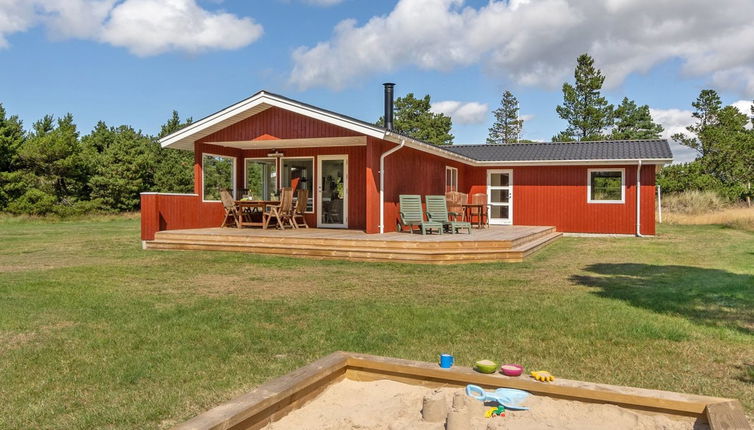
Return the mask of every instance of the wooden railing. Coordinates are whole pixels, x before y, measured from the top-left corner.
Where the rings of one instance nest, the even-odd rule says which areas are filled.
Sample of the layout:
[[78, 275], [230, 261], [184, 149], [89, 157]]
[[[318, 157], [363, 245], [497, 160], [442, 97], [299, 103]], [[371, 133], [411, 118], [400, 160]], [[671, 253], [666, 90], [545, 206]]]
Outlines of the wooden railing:
[[221, 201], [204, 202], [198, 194], [152, 193], [141, 193], [141, 240], [153, 240], [157, 231], [170, 230], [215, 227], [219, 227], [223, 221], [224, 211]]

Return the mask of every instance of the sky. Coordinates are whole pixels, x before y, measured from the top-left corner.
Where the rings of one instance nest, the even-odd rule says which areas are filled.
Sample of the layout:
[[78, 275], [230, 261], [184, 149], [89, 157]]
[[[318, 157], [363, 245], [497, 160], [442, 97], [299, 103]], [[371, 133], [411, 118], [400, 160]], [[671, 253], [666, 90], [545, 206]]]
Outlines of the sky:
[[[397, 0], [0, 0], [0, 101], [9, 113], [20, 116], [27, 128], [44, 115], [72, 113], [81, 132], [86, 135], [100, 119], [110, 125], [126, 124], [154, 135], [175, 109], [184, 117], [202, 118], [264, 89], [367, 121], [374, 121], [383, 113], [383, 82], [396, 82], [396, 96], [430, 94], [434, 110], [452, 116], [456, 144], [484, 144], [503, 90], [510, 90], [518, 98], [524, 125], [522, 138], [548, 141], [567, 126], [554, 110], [562, 100], [562, 83], [572, 81], [576, 57], [588, 52], [606, 76], [604, 95], [617, 106], [624, 96], [650, 106], [654, 119], [665, 127], [665, 138], [693, 123], [691, 104], [703, 88], [717, 89], [723, 100], [747, 113], [754, 95], [754, 1], [746, 0]], [[676, 161], [692, 160], [695, 152], [671, 142]]]

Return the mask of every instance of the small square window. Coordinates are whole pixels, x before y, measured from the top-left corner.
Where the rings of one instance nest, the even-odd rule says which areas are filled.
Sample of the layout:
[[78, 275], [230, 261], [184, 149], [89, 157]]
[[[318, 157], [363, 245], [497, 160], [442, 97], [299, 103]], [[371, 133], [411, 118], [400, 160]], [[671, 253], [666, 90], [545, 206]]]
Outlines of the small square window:
[[588, 203], [624, 203], [625, 197], [625, 169], [588, 169]]

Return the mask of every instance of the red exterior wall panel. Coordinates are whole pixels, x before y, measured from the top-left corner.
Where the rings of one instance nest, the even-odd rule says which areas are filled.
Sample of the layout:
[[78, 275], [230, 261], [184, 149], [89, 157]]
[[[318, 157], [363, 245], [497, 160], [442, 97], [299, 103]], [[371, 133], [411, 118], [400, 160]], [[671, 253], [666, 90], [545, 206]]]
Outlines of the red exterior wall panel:
[[[517, 225], [544, 225], [555, 226], [559, 232], [569, 232], [609, 234], [636, 234], [636, 165], [608, 166], [502, 166], [474, 167], [465, 170], [466, 177], [463, 183], [468, 185], [469, 193], [486, 192], [487, 169], [509, 169], [513, 171], [513, 223]], [[620, 204], [604, 203], [587, 203], [587, 171], [596, 168], [625, 168], [625, 202]], [[654, 213], [655, 203], [655, 165], [644, 165], [642, 169], [642, 194], [641, 233], [647, 235], [655, 235]]]
[[222, 223], [224, 215], [224, 210], [220, 202], [202, 202], [200, 195], [184, 194], [171, 194], [143, 193], [141, 197], [141, 220], [142, 227], [141, 236], [142, 240], [153, 240], [156, 232], [166, 230], [215, 227], [219, 227]]

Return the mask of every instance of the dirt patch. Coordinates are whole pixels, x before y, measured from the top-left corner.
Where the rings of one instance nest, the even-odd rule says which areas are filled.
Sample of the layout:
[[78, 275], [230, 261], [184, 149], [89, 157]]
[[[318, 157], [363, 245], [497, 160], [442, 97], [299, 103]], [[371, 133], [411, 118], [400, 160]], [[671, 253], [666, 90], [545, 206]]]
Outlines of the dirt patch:
[[18, 349], [33, 342], [36, 342], [52, 334], [57, 331], [72, 327], [76, 324], [69, 321], [62, 321], [51, 325], [41, 326], [37, 330], [22, 332], [0, 332], [0, 353], [3, 353]]

